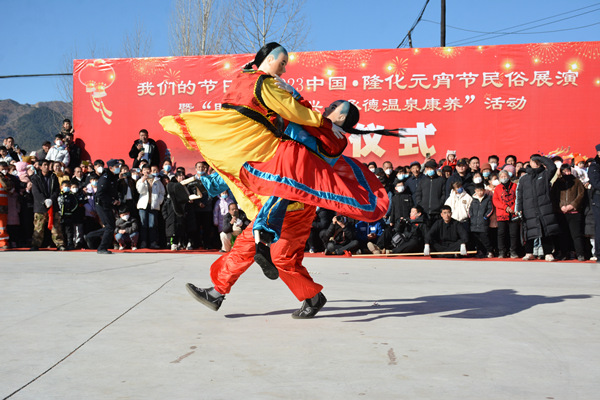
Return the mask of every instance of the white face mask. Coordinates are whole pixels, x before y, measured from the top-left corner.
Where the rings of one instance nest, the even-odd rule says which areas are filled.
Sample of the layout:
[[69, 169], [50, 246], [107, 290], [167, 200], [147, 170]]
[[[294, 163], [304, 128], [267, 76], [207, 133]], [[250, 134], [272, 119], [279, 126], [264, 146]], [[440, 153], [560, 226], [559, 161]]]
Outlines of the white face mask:
[[476, 184], [482, 183], [483, 181], [484, 180], [480, 177], [475, 177], [477, 178], [473, 178], [473, 182]]
[[498, 164], [496, 163], [490, 163], [490, 166], [492, 170], [495, 170]]
[[77, 187], [73, 187], [72, 189], [71, 187], [71, 192], [76, 193], [77, 193], [78, 189]]
[[124, 215], [121, 216], [121, 217], [124, 221], [128, 221], [130, 217], [130, 215], [128, 214]]
[[491, 180], [491, 184], [495, 186], [498, 186], [500, 184], [499, 180], [495, 179], [492, 181]]
[[387, 175], [391, 175], [393, 171], [393, 169], [389, 168], [384, 171], [386, 174]]
[[368, 169], [373, 173], [375, 173], [375, 168], [371, 167]]
[[96, 172], [99, 174], [102, 174], [104, 170], [105, 169], [101, 166], [100, 166], [96, 168]]
[[504, 178], [500, 178], [500, 182], [504, 184], [508, 183], [510, 179], [505, 177]]
[[396, 189], [397, 192], [400, 193], [404, 192], [405, 191], [405, 187], [403, 186], [397, 186]]

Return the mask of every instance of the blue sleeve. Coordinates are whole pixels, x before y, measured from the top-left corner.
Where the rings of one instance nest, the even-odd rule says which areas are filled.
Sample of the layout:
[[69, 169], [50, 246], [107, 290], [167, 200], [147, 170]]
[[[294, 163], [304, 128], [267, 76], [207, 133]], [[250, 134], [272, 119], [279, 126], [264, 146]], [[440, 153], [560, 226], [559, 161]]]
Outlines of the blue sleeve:
[[219, 174], [216, 172], [210, 175], [205, 175], [200, 177], [200, 181], [207, 191], [210, 197], [217, 197], [221, 193], [229, 189], [229, 188], [225, 182]]

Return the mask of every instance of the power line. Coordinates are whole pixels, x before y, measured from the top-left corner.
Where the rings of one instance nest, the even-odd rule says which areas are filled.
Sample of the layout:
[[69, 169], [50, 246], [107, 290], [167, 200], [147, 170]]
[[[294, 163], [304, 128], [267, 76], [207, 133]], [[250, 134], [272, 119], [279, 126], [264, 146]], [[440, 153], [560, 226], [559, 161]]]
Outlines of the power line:
[[[561, 13], [551, 16], [505, 28], [502, 30], [482, 34], [470, 37], [453, 42], [450, 44], [457, 45], [466, 44], [471, 43], [471, 39], [475, 39], [491, 35], [497, 35], [489, 38], [480, 39], [483, 40], [487, 40], [506, 35], [503, 31], [524, 26], [554, 18], [564, 15], [598, 6], [600, 3], [595, 3], [595, 4], [588, 6], [565, 12]], [[518, 33], [527, 30], [546, 25], [551, 24], [572, 18], [598, 11], [598, 9], [595, 9], [579, 14], [543, 24], [538, 25], [513, 32], [511, 33]]]
[[12, 78], [16, 78], [37, 77], [41, 77], [62, 76], [71, 76], [74, 74], [70, 73], [55, 73], [51, 74], [36, 74], [16, 75], [10, 75], [0, 76], [0, 79]]
[[426, 1], [419, 15], [401, 42], [397, 47], [398, 48], [402, 47], [407, 39], [408, 39], [411, 46], [412, 48], [412, 43], [411, 34], [412, 32], [420, 21], [422, 17], [429, 2], [429, 0], [426, 0]]
[[[560, 29], [547, 31], [525, 32], [516, 31], [514, 32], [499, 32], [504, 35], [515, 34], [540, 34], [551, 33], [581, 29], [593, 26], [600, 24], [600, 22], [582, 26], [570, 28]], [[449, 27], [458, 30], [469, 32], [487, 34], [487, 35], [491, 34], [495, 34], [497, 32], [488, 32], [472, 30], [457, 27], [450, 25], [446, 25]], [[423, 19], [423, 21], [433, 23], [439, 25], [439, 22]]]

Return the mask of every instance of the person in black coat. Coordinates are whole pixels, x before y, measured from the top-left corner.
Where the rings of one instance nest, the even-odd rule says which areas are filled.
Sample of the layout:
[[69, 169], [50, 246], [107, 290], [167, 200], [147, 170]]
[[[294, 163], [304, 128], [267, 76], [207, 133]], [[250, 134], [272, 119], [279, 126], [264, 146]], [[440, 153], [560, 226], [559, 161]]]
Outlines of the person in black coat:
[[[118, 160], [112, 159], [107, 162], [107, 170], [102, 167], [96, 171], [101, 175], [98, 180], [97, 191], [95, 197], [96, 211], [104, 228], [101, 242], [97, 250], [97, 254], [113, 254], [108, 249], [112, 246], [116, 220], [114, 211], [114, 207], [119, 205], [120, 203], [116, 186], [120, 169], [120, 164]], [[97, 165], [96, 161], [94, 164]]]
[[160, 157], [158, 148], [156, 142], [150, 138], [147, 129], [142, 129], [139, 133], [139, 139], [135, 140], [128, 155], [134, 160], [132, 168], [138, 168], [142, 160], [145, 160], [149, 162], [151, 166], [160, 166]]
[[321, 233], [326, 231], [335, 215], [335, 212], [330, 210], [319, 207], [317, 207], [315, 219], [313, 221], [310, 235], [307, 241], [307, 245], [310, 253], [321, 252], [325, 250], [323, 241], [321, 239]]
[[359, 242], [356, 238], [355, 222], [351, 219], [339, 214], [334, 216], [330, 225], [326, 231], [322, 233], [321, 238], [325, 246], [325, 255], [343, 255], [347, 251], [356, 251], [359, 247]]
[[553, 161], [546, 157], [535, 154], [530, 157], [530, 166], [526, 168], [526, 174], [520, 178], [517, 188], [515, 210], [521, 215], [526, 243], [525, 247], [526, 253], [524, 260], [530, 260], [534, 258], [533, 253], [534, 240], [540, 237], [546, 261], [554, 261], [552, 237], [560, 233], [560, 229], [551, 198], [551, 180], [555, 175], [557, 168]]
[[376, 246], [369, 247], [373, 254], [380, 254], [383, 249], [389, 250], [390, 253], [398, 253], [419, 252], [423, 249], [424, 243], [424, 238], [427, 230], [426, 217], [421, 206], [417, 205], [411, 208], [408, 218], [402, 218], [395, 222], [392, 229], [387, 229], [378, 239]]
[[489, 236], [489, 221], [490, 217], [493, 213], [493, 209], [492, 198], [485, 193], [485, 189], [484, 184], [480, 183], [475, 185], [475, 191], [469, 208], [470, 230], [479, 257], [484, 257], [493, 258], [492, 245]]
[[437, 164], [432, 159], [425, 164], [424, 175], [425, 175], [420, 181], [417, 187], [417, 192], [415, 198], [415, 202], [423, 208], [428, 217], [429, 224], [433, 224], [439, 217], [442, 206], [447, 198], [444, 179], [436, 174]]
[[392, 226], [398, 222], [402, 219], [408, 219], [410, 215], [411, 210], [414, 205], [412, 194], [403, 181], [397, 181], [395, 187], [395, 191], [391, 201], [390, 224]]
[[471, 197], [474, 193], [474, 189], [473, 174], [469, 169], [468, 164], [466, 159], [460, 159], [456, 165], [456, 169], [452, 175], [446, 180], [446, 184], [445, 191], [447, 199], [450, 195], [452, 187], [454, 182], [461, 182], [464, 189]]
[[437, 220], [427, 232], [425, 238], [424, 255], [427, 256], [432, 252], [460, 252], [461, 255], [466, 256], [467, 254], [466, 244], [468, 243], [468, 233], [462, 224], [452, 218], [452, 210], [450, 206], [445, 205], [441, 207], [441, 219]]
[[32, 186], [34, 221], [34, 229], [31, 250], [37, 250], [43, 244], [45, 228], [48, 224], [51, 213], [54, 220], [51, 231], [52, 235], [52, 239], [58, 250], [65, 250], [63, 236], [60, 227], [60, 218], [58, 202], [57, 202], [60, 191], [60, 187], [57, 176], [50, 171], [50, 161], [44, 159], [40, 164], [40, 170], [30, 178]]
[[591, 196], [591, 206], [593, 211], [595, 227], [594, 231], [595, 251], [596, 262], [599, 262], [600, 258], [600, 143], [595, 147], [597, 154], [593, 161], [590, 165], [588, 171], [588, 175], [590, 184]]

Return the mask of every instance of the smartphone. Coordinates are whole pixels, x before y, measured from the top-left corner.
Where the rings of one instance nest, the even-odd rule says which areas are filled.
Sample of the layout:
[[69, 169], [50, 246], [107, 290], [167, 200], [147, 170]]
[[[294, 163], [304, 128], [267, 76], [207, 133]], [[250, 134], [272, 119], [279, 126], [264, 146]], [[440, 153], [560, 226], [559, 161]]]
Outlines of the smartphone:
[[429, 153], [430, 152], [426, 153], [426, 158], [428, 158], [432, 155]]

